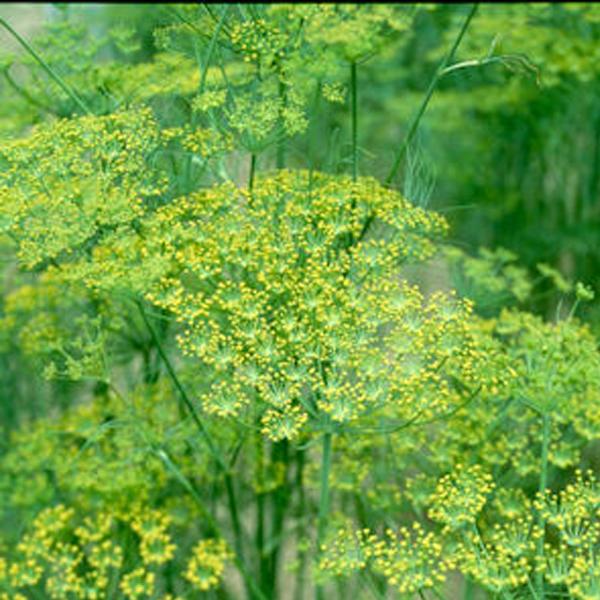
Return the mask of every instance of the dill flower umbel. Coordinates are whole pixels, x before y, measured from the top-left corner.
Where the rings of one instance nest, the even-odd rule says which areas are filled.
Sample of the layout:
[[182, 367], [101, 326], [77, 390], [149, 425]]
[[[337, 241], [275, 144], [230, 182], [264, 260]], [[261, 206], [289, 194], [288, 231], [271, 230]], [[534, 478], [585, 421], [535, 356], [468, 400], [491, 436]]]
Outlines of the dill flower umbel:
[[121, 581], [120, 588], [128, 600], [135, 600], [149, 596], [150, 596], [154, 593], [155, 575], [152, 571], [147, 571], [142, 566], [126, 574]]
[[434, 251], [433, 238], [444, 233], [447, 224], [438, 216], [412, 206], [396, 193], [385, 189], [369, 178], [354, 182], [317, 173], [282, 171], [272, 177], [258, 179], [251, 191], [225, 184], [185, 198], [159, 210], [144, 226], [148, 243], [147, 256], [161, 256], [173, 266], [146, 294], [147, 300], [171, 312], [185, 328], [178, 340], [185, 354], [200, 360], [207, 370], [207, 385], [200, 399], [206, 412], [238, 419], [257, 406], [262, 406], [263, 433], [274, 440], [294, 438], [311, 418], [322, 412], [338, 423], [350, 423], [366, 411], [393, 404], [410, 415], [420, 410], [426, 417], [448, 408], [476, 382], [473, 349], [461, 318], [471, 311], [468, 303], [438, 293], [426, 302], [417, 289], [395, 278], [399, 267], [404, 262], [427, 259]]
[[446, 579], [446, 572], [452, 568], [452, 558], [448, 557], [441, 539], [432, 532], [426, 532], [420, 524], [414, 523], [411, 528], [401, 527], [397, 530], [387, 529], [382, 538], [368, 529], [354, 530], [345, 528], [339, 530], [334, 538], [323, 547], [323, 555], [319, 562], [319, 569], [322, 573], [346, 577], [357, 571], [368, 568], [381, 575], [401, 594], [411, 594], [440, 586]]
[[225, 568], [226, 563], [232, 556], [224, 541], [220, 539], [206, 539], [199, 542], [194, 546], [190, 560], [188, 562], [184, 576], [192, 585], [196, 590], [205, 591], [211, 589], [219, 585], [221, 581]]
[[454, 471], [440, 479], [433, 494], [430, 498], [431, 506], [429, 510], [429, 517], [454, 529], [473, 524], [486, 502], [490, 493], [495, 487], [491, 475], [485, 473], [479, 465], [468, 467], [457, 465]]

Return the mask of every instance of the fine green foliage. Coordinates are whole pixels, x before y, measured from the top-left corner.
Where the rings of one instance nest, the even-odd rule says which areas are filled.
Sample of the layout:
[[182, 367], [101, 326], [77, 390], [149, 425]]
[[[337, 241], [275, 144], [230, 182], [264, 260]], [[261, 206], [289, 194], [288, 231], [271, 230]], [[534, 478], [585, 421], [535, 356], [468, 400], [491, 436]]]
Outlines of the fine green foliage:
[[[574, 132], [552, 131], [548, 143], [536, 137], [560, 111], [553, 99], [584, 89], [587, 110], [596, 113], [598, 9], [587, 5], [168, 5], [89, 7], [56, 4], [49, 22], [29, 40], [9, 18], [0, 21], [20, 50], [0, 56], [0, 274], [0, 600], [144, 600], [336, 598], [598, 600], [600, 587], [600, 488], [598, 482], [600, 383], [596, 283], [583, 260], [597, 253], [587, 242], [598, 212], [590, 203], [599, 188], [597, 165], [574, 172], [571, 189], [551, 218], [541, 209], [568, 185], [549, 176], [549, 166], [530, 161], [531, 173], [495, 185], [509, 159], [494, 163], [508, 126], [532, 103], [537, 107], [529, 129], [551, 167], [569, 164], [554, 145]], [[452, 203], [480, 202], [465, 222], [487, 224], [479, 231], [456, 225], [455, 213], [440, 210]], [[546, 242], [577, 237], [559, 224], [563, 208], [570, 228], [589, 218], [580, 242], [545, 252]], [[446, 135], [456, 141], [456, 156], [477, 160], [456, 168], [454, 156], [441, 161]], [[484, 121], [499, 134], [492, 153], [473, 124]], [[552, 239], [529, 240], [532, 215]], [[502, 230], [510, 217], [513, 237]]]

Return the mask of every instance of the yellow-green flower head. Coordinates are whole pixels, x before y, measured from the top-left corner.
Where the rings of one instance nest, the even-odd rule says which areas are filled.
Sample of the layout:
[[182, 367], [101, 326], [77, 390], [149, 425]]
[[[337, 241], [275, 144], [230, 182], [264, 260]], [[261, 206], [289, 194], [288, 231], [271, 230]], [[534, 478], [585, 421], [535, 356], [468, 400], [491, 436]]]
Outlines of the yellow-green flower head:
[[86, 249], [101, 232], [132, 221], [142, 214], [143, 199], [164, 192], [164, 185], [157, 181], [156, 173], [146, 168], [146, 155], [159, 146], [159, 131], [149, 108], [116, 113], [102, 117], [88, 116], [67, 120], [60, 120], [36, 128], [29, 136], [6, 143], [0, 154], [2, 165], [0, 172], [0, 225], [3, 231], [8, 231], [17, 243], [18, 257], [29, 269], [45, 261], [52, 261]]
[[[469, 348], [461, 320], [470, 310], [468, 304], [443, 295], [434, 295], [426, 302], [418, 290], [399, 279], [399, 268], [408, 261], [423, 260], [431, 256], [435, 249], [434, 239], [447, 230], [443, 218], [413, 206], [396, 192], [384, 188], [368, 177], [354, 182], [350, 178], [305, 172], [280, 171], [276, 176], [259, 178], [251, 191], [227, 183], [180, 199], [159, 210], [143, 224], [147, 248], [144, 254], [171, 264], [170, 271], [147, 293], [145, 298], [164, 309], [170, 310], [184, 327], [178, 342], [186, 353], [199, 359], [213, 371], [200, 399], [205, 411], [227, 417], [239, 417], [248, 407], [261, 407], [263, 432], [274, 440], [296, 437], [311, 415], [327, 414], [340, 424], [354, 420], [368, 408], [377, 408], [390, 401], [401, 406], [418, 390], [424, 413], [451, 402], [454, 393], [449, 377], [460, 362], [454, 362]], [[462, 375], [466, 374], [472, 361], [466, 353], [460, 358]]]
[[150, 571], [146, 571], [142, 566], [126, 574], [121, 581], [120, 588], [124, 595], [129, 600], [136, 600], [152, 596], [154, 594], [156, 574]]
[[397, 530], [387, 529], [385, 535], [381, 537], [367, 529], [355, 531], [348, 529], [340, 529], [334, 538], [323, 547], [323, 555], [319, 563], [319, 570], [323, 573], [338, 576], [349, 576], [354, 572], [368, 567], [385, 578], [388, 584], [404, 595], [413, 594], [426, 589], [430, 589], [444, 583], [447, 571], [453, 567], [452, 559], [444, 555], [444, 548], [440, 538], [430, 532], [426, 532], [420, 524], [415, 522], [411, 528], [401, 527]]
[[231, 551], [227, 547], [223, 539], [207, 539], [201, 541], [194, 547], [184, 575], [185, 579], [191, 583], [194, 588], [200, 591], [205, 591], [217, 587], [221, 582], [226, 564], [232, 557]]
[[468, 468], [458, 464], [454, 472], [441, 478], [435, 490], [430, 499], [431, 505], [429, 512], [429, 517], [454, 529], [460, 528], [474, 523], [486, 502], [490, 493], [494, 488], [492, 477], [483, 471], [479, 464]]
[[357, 4], [343, 4], [333, 5], [325, 4], [314, 7], [314, 12], [308, 20], [306, 28], [306, 38], [309, 43], [317, 48], [321, 48], [332, 51], [341, 58], [350, 61], [356, 61], [378, 51], [389, 39], [391, 34], [403, 31], [408, 25], [409, 19], [404, 7], [389, 5], [372, 6]]

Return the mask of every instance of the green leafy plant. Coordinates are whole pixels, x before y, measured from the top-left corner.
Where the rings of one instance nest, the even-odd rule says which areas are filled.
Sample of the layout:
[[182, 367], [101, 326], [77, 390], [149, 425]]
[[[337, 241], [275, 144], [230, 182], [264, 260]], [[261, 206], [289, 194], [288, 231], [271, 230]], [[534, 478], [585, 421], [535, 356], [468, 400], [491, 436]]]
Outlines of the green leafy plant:
[[[483, 247], [471, 252], [449, 237], [451, 216], [424, 206], [433, 189], [419, 164], [428, 144], [418, 141], [433, 126], [453, 130], [457, 117], [450, 111], [443, 127], [436, 118], [455, 96], [467, 107], [477, 96], [475, 82], [493, 87], [499, 95], [477, 109], [489, 116], [539, 75], [558, 88], [568, 75], [590, 84], [592, 67], [583, 58], [574, 73], [548, 45], [559, 30], [570, 54], [592, 42], [573, 33], [583, 20], [591, 36], [598, 24], [592, 7], [362, 5], [174, 5], [143, 8], [156, 26], [152, 51], [140, 29], [116, 27], [110, 19], [92, 33], [87, 13], [63, 6], [41, 34], [28, 41], [4, 18], [0, 23], [16, 40], [23, 53], [2, 59], [0, 96], [18, 94], [18, 112], [0, 107], [0, 247], [3, 254], [0, 323], [3, 435], [0, 450], [0, 599], [79, 599], [306, 598], [515, 598], [594, 600], [600, 590], [597, 461], [600, 432], [600, 354], [593, 328], [579, 317], [584, 302], [594, 309], [594, 290], [531, 250], [524, 265], [512, 249]], [[391, 146], [376, 141], [384, 120], [398, 113], [389, 73], [401, 64], [401, 85], [418, 87]], [[492, 31], [515, 26], [511, 42], [482, 50]], [[523, 71], [503, 89], [499, 67]], [[452, 80], [467, 73], [474, 78], [467, 90], [452, 88]]]

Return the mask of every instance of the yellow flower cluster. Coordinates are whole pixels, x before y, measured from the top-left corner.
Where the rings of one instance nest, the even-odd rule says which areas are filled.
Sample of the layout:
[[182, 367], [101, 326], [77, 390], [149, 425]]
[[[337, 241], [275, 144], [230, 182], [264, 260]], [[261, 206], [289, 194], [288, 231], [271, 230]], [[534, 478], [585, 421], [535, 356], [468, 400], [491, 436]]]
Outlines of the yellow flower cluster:
[[468, 303], [439, 293], [426, 301], [416, 288], [399, 279], [399, 267], [408, 260], [424, 260], [435, 251], [431, 238], [444, 233], [447, 225], [440, 217], [412, 206], [397, 193], [383, 188], [371, 179], [352, 180], [315, 173], [283, 171], [272, 177], [259, 179], [251, 191], [224, 184], [181, 199], [157, 211], [144, 226], [148, 256], [162, 256], [173, 267], [145, 297], [152, 303], [171, 312], [186, 328], [178, 340], [186, 354], [197, 357], [212, 370], [212, 382], [200, 399], [207, 412], [237, 417], [259, 400], [268, 412], [262, 417], [266, 432], [273, 440], [295, 437], [308, 417], [324, 413], [339, 423], [351, 422], [368, 408], [381, 408], [387, 403], [428, 414], [452, 405], [476, 381], [475, 354], [464, 322], [471, 309]]
[[[82, 519], [74, 508], [58, 505], [41, 511], [15, 548], [14, 556], [0, 560], [0, 589], [9, 589], [13, 599], [33, 588], [44, 589], [47, 598], [54, 600], [100, 600], [116, 592], [111, 586], [117, 585], [125, 598], [132, 600], [151, 597], [158, 588], [160, 573], [158, 568], [174, 558], [176, 548], [168, 531], [171, 521], [170, 517], [162, 510], [140, 506], [118, 515], [110, 511], [96, 512]], [[190, 580], [192, 568], [199, 578], [203, 572], [208, 573], [204, 579], [196, 579], [191, 582], [203, 590], [215, 586], [221, 576], [225, 562], [231, 556], [222, 541], [204, 540], [195, 547], [186, 577]], [[134, 534], [139, 538], [139, 544], [131, 544]]]
[[566, 585], [573, 598], [580, 600], [591, 600], [598, 591], [600, 583], [600, 570], [597, 556], [600, 543], [600, 487], [593, 473], [577, 471], [574, 480], [557, 493], [553, 493], [547, 490], [545, 494], [538, 494], [533, 506], [540, 513], [551, 533], [545, 545], [545, 564], [541, 565], [546, 580], [551, 584]]
[[235, 49], [242, 54], [244, 62], [254, 62], [261, 61], [270, 62], [284, 57], [286, 45], [289, 43], [287, 34], [264, 19], [260, 18], [235, 23], [232, 28], [229, 37]]
[[184, 576], [197, 590], [206, 591], [219, 585], [222, 579], [226, 564], [232, 556], [231, 552], [223, 540], [219, 539], [207, 539], [199, 541], [192, 550], [192, 554], [185, 572]]
[[[573, 319], [567, 322], [547, 323], [537, 317], [516, 311], [504, 311], [498, 317], [486, 320], [470, 316], [467, 327], [480, 359], [474, 361], [473, 366], [482, 385], [477, 395], [452, 415], [452, 426], [440, 425], [435, 431], [436, 444], [430, 447], [430, 460], [441, 473], [448, 472], [457, 464], [478, 464], [487, 472], [511, 472], [517, 478], [509, 484], [512, 489], [527, 490], [532, 477], [539, 478], [541, 466], [542, 413], [548, 414], [551, 422], [547, 460], [552, 466], [565, 472], [580, 463], [583, 447], [600, 437], [599, 416], [600, 356], [595, 338], [588, 329]], [[520, 501], [511, 503], [513, 512], [522, 502], [522, 496]], [[429, 487], [436, 485], [434, 480], [426, 482]]]
[[26, 138], [13, 140], [4, 144], [0, 156], [5, 166], [0, 172], [0, 222], [17, 244], [19, 260], [29, 269], [43, 262], [67, 258], [74, 252], [88, 250], [102, 232], [132, 221], [141, 216], [143, 209], [143, 200], [164, 192], [164, 182], [158, 180], [156, 173], [146, 169], [146, 156], [160, 145], [160, 136], [157, 124], [150, 110], [145, 108], [111, 114], [103, 117], [87, 116], [40, 125]]
[[483, 471], [480, 465], [464, 466], [458, 464], [452, 473], [444, 476], [440, 479], [430, 500], [432, 504], [428, 515], [434, 520], [442, 523], [453, 529], [457, 529], [474, 524], [479, 514], [486, 503], [490, 494], [495, 487], [491, 475]]
[[167, 530], [170, 523], [170, 518], [159, 510], [145, 510], [143, 513], [134, 517], [131, 522], [131, 527], [140, 537], [140, 554], [145, 565], [150, 565], [154, 564], [159, 565], [169, 561], [173, 558], [176, 548]]
[[306, 29], [306, 38], [310, 45], [323, 52], [326, 56], [331, 52], [347, 61], [355, 61], [379, 50], [383, 44], [389, 41], [393, 34], [403, 31], [408, 25], [410, 21], [409, 13], [400, 6], [380, 4], [375, 7], [368, 7], [357, 4], [341, 4], [336, 6], [328, 4], [321, 4], [314, 7], [314, 11], [307, 20]]
[[552, 413], [554, 419], [562, 422], [574, 420], [573, 407], [584, 403], [575, 400], [590, 393], [590, 388], [597, 389], [600, 382], [600, 356], [597, 350], [597, 343], [587, 327], [570, 321], [561, 321], [557, 323], [544, 323], [540, 317], [525, 313], [503, 311], [498, 320], [496, 332], [505, 339], [513, 373], [511, 392], [529, 406], [540, 413]]
[[387, 528], [382, 539], [368, 529], [355, 531], [341, 528], [332, 541], [324, 546], [323, 555], [319, 562], [319, 570], [326, 574], [341, 576], [370, 567], [373, 571], [382, 575], [390, 586], [394, 587], [400, 594], [411, 594], [440, 586], [446, 579], [446, 573], [453, 568], [453, 563], [440, 539], [431, 532], [426, 532], [419, 523], [415, 522], [410, 528], [401, 527], [396, 531]]
[[225, 153], [233, 150], [233, 141], [231, 136], [224, 135], [217, 130], [203, 129], [187, 130], [182, 128], [181, 143], [183, 148], [206, 159], [216, 155]]
[[156, 576], [153, 572], [149, 571], [142, 567], [140, 567], [124, 575], [120, 584], [120, 588], [128, 600], [136, 600], [147, 597], [151, 597], [154, 593]]
[[[503, 538], [499, 538], [496, 544], [490, 542], [485, 543], [473, 535], [470, 543], [465, 545], [457, 554], [457, 562], [462, 573], [471, 577], [489, 591], [496, 594], [523, 587], [529, 581], [532, 571], [532, 562], [527, 555], [506, 551]], [[496, 537], [500, 537], [500, 532], [496, 531]]]

